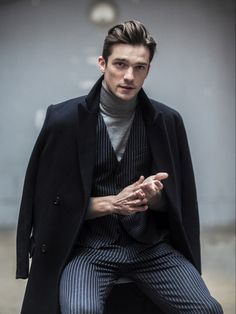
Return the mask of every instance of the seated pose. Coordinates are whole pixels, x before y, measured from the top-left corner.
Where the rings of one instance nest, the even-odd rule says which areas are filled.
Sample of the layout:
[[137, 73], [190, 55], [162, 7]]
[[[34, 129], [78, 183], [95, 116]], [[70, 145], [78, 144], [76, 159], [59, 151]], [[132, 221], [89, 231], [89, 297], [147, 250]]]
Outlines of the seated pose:
[[[143, 24], [137, 21], [128, 21], [111, 28], [105, 38], [102, 55], [97, 60], [102, 74], [88, 95], [73, 99], [48, 107], [44, 124], [33, 150], [26, 174], [17, 231], [17, 278], [28, 278], [21, 314], [102, 314], [111, 289], [119, 278], [124, 276], [130, 278], [135, 286], [157, 307], [155, 313], [200, 313], [219, 314], [223, 313], [221, 306], [210, 294], [200, 275], [199, 220], [195, 185], [190, 153], [185, 130], [181, 116], [177, 111], [149, 98], [142, 88], [150, 69], [150, 65], [156, 49], [156, 43]], [[129, 314], [129, 303], [135, 314], [140, 312], [133, 298], [128, 298], [125, 314]], [[130, 284], [123, 284], [122, 289], [129, 289]], [[29, 253], [32, 261], [29, 273]], [[112, 294], [113, 301], [120, 295]], [[152, 314], [148, 310], [142, 314]]]

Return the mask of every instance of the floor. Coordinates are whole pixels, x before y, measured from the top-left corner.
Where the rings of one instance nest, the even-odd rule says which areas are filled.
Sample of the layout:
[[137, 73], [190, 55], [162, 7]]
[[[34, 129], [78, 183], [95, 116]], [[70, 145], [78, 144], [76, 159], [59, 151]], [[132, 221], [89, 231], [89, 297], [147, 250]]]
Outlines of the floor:
[[[203, 277], [212, 295], [222, 304], [225, 314], [235, 314], [235, 233], [233, 227], [226, 227], [222, 228], [213, 228], [205, 230], [202, 230], [202, 259]], [[0, 314], [19, 314], [26, 282], [25, 280], [15, 280], [15, 231], [11, 229], [0, 229], [0, 284]]]

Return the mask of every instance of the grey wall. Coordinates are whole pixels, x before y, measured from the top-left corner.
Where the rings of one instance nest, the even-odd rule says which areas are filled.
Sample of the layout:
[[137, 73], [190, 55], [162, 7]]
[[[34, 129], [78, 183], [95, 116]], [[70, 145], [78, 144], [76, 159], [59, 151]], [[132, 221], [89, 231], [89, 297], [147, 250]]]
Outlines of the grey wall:
[[[234, 97], [234, 51], [234, 1], [228, 0], [133, 0], [117, 1], [120, 21], [134, 18], [142, 21], [156, 38], [159, 44], [159, 51], [152, 64], [152, 69], [145, 85], [146, 90], [149, 95], [177, 109], [183, 115], [188, 135], [196, 177], [202, 225], [210, 226], [230, 223], [234, 220], [235, 182], [235, 154], [234, 127], [235, 120]], [[0, 226], [15, 225], [18, 211], [24, 175], [29, 156], [38, 133], [46, 106], [86, 93], [100, 74], [96, 65], [96, 57], [100, 54], [106, 29], [92, 25], [87, 14], [91, 1], [59, 0], [6, 1], [0, 0], [0, 148]]]

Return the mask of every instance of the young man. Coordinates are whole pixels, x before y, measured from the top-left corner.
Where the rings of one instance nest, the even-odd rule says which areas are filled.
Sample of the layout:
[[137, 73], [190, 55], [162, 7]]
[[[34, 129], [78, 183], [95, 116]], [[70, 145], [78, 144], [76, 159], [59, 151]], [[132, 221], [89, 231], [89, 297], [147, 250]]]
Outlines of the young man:
[[[194, 178], [186, 134], [181, 117], [176, 111], [147, 97], [142, 88], [157, 45], [141, 22], [129, 21], [110, 28], [104, 43], [103, 54], [97, 61], [103, 74], [87, 96], [74, 99], [48, 108], [44, 125], [36, 143], [27, 170], [18, 225], [17, 242], [17, 278], [28, 278], [28, 252], [33, 258], [22, 310], [22, 314], [85, 314], [102, 314], [110, 291], [119, 277], [129, 277], [140, 290], [160, 309], [165, 313], [222, 313], [221, 306], [211, 296], [200, 276], [199, 222]], [[126, 314], [130, 314], [129, 301], [134, 313], [157, 313], [157, 310], [139, 310], [131, 299], [127, 299]]]

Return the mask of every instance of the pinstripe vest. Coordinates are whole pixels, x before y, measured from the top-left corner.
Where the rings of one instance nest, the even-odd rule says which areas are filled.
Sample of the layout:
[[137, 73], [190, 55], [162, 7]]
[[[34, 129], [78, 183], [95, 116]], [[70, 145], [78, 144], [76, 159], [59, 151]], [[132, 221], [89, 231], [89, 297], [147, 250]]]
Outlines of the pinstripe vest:
[[[149, 146], [145, 127], [140, 109], [137, 109], [135, 115], [131, 128], [129, 137], [124, 154], [121, 160], [118, 162], [108, 134], [106, 126], [100, 113], [98, 118], [97, 135], [96, 160], [92, 193], [93, 197], [112, 195], [116, 195], [125, 187], [133, 183], [142, 175], [146, 177], [151, 174], [152, 158]], [[163, 239], [166, 233], [162, 230], [158, 229], [157, 224], [158, 220], [155, 212], [150, 210], [125, 216], [123, 215], [113, 214], [85, 221], [79, 234], [77, 245], [82, 246], [98, 248], [113, 243], [144, 243], [148, 244], [155, 243]]]

